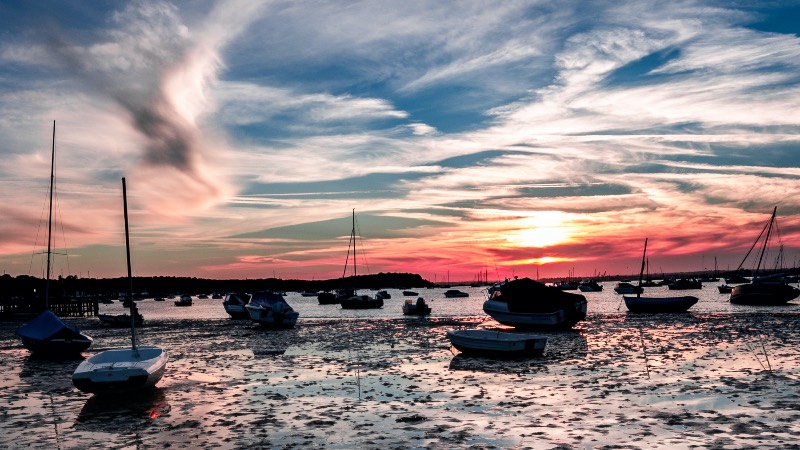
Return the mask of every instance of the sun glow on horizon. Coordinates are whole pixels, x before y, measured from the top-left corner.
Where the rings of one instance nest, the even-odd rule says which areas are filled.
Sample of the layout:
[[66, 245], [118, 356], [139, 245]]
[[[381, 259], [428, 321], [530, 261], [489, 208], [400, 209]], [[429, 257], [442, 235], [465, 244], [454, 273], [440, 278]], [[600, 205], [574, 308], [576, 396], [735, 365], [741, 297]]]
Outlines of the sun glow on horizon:
[[502, 236], [513, 246], [542, 248], [568, 242], [574, 234], [569, 226], [564, 226], [567, 221], [567, 214], [557, 211], [534, 212], [530, 217], [519, 220], [515, 230], [511, 230]]

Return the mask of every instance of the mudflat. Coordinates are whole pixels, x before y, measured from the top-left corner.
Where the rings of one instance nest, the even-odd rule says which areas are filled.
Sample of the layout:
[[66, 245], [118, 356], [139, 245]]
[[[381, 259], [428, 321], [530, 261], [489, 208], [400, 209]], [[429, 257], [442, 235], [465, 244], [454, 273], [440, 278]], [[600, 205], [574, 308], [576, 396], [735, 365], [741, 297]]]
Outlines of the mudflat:
[[[0, 321], [0, 448], [209, 449], [274, 448], [402, 449], [411, 448], [643, 448], [799, 448], [800, 422], [800, 314], [772, 309], [769, 313], [645, 315], [591, 314], [571, 332], [537, 333], [549, 337], [544, 357], [508, 360], [463, 357], [451, 348], [445, 332], [452, 329], [496, 325], [480, 317], [374, 319], [302, 319], [293, 330], [269, 331], [237, 319], [148, 320], [140, 333], [141, 344], [164, 346], [171, 356], [167, 371], [155, 390], [131, 397], [96, 397], [74, 389], [70, 376], [81, 360], [48, 361], [32, 358], [13, 333], [20, 322]], [[69, 319], [96, 340], [85, 356], [110, 348], [131, 345], [127, 330], [105, 328], [95, 319]]]

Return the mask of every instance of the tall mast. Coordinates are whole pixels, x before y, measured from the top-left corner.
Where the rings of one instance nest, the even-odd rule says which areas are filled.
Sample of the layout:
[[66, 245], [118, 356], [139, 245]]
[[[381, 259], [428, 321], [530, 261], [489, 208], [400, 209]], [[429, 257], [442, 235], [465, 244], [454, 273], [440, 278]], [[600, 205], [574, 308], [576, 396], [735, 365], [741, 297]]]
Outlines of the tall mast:
[[775, 219], [776, 214], [777, 206], [775, 206], [770, 220], [764, 242], [762, 246], [761, 252], [758, 263], [756, 269], [755, 275], [757, 275], [759, 271], [763, 257], [767, 247], [771, 232], [772, 227]]
[[132, 350], [137, 353], [135, 331], [135, 308], [133, 299], [132, 284], [131, 261], [130, 255], [129, 232], [126, 189], [126, 182], [124, 177], [122, 179], [123, 199], [124, 213], [125, 235], [127, 263], [128, 289], [128, 297], [131, 321], [131, 332]]
[[356, 244], [355, 227], [355, 223], [354, 208], [352, 211], [352, 221], [351, 238], [353, 241], [353, 252], [354, 260], [353, 264], [354, 270], [354, 283], [356, 283], [355, 277], [357, 277], [357, 261]]
[[48, 227], [47, 258], [47, 262], [45, 282], [45, 309], [49, 309], [49, 284], [51, 272], [51, 266], [52, 218], [53, 202], [54, 180], [55, 148], [55, 121], [54, 119], [51, 157], [51, 168], [50, 181], [49, 202]]
[[640, 297], [643, 290], [642, 287], [642, 279], [645, 268], [646, 262], [646, 252], [648, 239], [647, 237], [645, 241], [642, 262], [640, 271], [639, 282], [637, 292], [637, 298], [639, 298]]

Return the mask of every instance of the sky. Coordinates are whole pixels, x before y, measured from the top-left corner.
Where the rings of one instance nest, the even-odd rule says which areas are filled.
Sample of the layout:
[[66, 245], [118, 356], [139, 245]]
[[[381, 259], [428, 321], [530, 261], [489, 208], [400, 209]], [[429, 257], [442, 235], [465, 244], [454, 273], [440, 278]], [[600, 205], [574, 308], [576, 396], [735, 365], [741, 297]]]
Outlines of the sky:
[[133, 275], [140, 276], [186, 276], [217, 279], [253, 278], [332, 279], [344, 274], [355, 211], [358, 273], [412, 272], [432, 281], [493, 280], [511, 276], [571, 277], [639, 273], [645, 237], [649, 273], [736, 269], [776, 207], [782, 253], [771, 253], [762, 265], [795, 266], [800, 251], [800, 1], [350, 1], [14, 1], [0, 0], [0, 269], [6, 274], [44, 276], [51, 152], [55, 125], [54, 276], [117, 277], [126, 275], [121, 177], [126, 177]]

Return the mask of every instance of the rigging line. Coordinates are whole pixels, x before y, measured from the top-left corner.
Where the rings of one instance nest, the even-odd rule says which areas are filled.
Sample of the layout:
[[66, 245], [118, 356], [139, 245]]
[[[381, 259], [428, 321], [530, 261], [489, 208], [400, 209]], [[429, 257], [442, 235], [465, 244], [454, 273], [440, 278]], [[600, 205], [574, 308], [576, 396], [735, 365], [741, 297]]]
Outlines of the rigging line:
[[[753, 243], [751, 247], [748, 251], [739, 265], [736, 270], [737, 271], [742, 268], [742, 267], [752, 251], [766, 231], [770, 223], [766, 223], [768, 224], [765, 224], [757, 238]], [[771, 224], [771, 219], [770, 222]]]
[[648, 379], [650, 379], [649, 363], [648, 360], [644, 338], [643, 330], [641, 326], [639, 327], [641, 346], [642, 346], [642, 350], [644, 357], [646, 371]]

